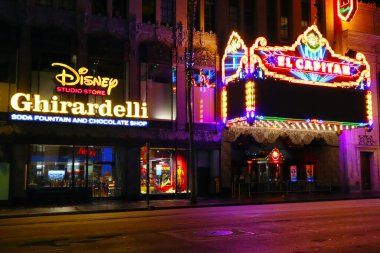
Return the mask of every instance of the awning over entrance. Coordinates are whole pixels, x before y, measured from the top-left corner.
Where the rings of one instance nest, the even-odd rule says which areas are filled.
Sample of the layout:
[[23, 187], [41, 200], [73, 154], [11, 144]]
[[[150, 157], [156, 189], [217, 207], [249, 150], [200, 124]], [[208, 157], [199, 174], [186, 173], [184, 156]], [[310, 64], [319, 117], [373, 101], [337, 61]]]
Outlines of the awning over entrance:
[[277, 129], [275, 128], [242, 126], [231, 126], [227, 129], [223, 131], [223, 137], [224, 141], [228, 142], [232, 142], [236, 140], [240, 135], [249, 135], [253, 137], [258, 143], [273, 143], [280, 137], [288, 137], [294, 145], [302, 145], [309, 144], [315, 139], [323, 139], [328, 145], [335, 146], [339, 146], [339, 137], [338, 133], [331, 131], [314, 131], [299, 129], [291, 129], [281, 128]]

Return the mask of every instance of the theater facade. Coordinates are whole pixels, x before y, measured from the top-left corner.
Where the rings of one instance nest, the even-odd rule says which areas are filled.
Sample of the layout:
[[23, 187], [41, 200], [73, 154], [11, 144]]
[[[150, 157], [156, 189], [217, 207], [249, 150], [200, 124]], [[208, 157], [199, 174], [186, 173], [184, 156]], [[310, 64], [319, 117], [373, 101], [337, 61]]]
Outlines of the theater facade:
[[301, 34], [291, 46], [269, 46], [265, 38], [261, 37], [256, 40], [251, 47], [247, 47], [236, 31], [231, 34], [222, 61], [222, 119], [226, 127], [223, 132], [222, 151], [222, 172], [226, 185], [231, 181], [233, 190], [243, 185], [254, 192], [333, 191], [356, 191], [379, 190], [378, 149], [374, 144], [377, 138], [377, 127], [373, 120], [374, 88], [371, 84], [370, 66], [363, 54], [358, 52], [353, 56], [347, 56], [336, 53], [319, 31], [316, 25], [312, 25]]

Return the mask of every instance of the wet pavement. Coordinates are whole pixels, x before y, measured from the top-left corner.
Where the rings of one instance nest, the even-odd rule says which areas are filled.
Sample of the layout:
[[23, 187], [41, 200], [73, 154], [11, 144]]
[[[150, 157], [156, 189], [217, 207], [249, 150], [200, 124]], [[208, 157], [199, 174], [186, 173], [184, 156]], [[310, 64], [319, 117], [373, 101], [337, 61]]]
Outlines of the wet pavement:
[[66, 203], [62, 204], [58, 203], [46, 204], [25, 204], [25, 205], [5, 203], [0, 203], [0, 219], [24, 217], [55, 215], [80, 214], [89, 213], [117, 212], [151, 210], [162, 209], [185, 208], [208, 207], [243, 205], [257, 205], [279, 203], [308, 202], [342, 200], [373, 198], [380, 198], [380, 192], [337, 193], [313, 193], [308, 193], [272, 194], [254, 194], [250, 196], [245, 195], [238, 197], [225, 196], [223, 197], [198, 197], [195, 204], [188, 199], [176, 199], [154, 200], [147, 201], [147, 200], [134, 201], [120, 200], [114, 200], [104, 199], [81, 203]]

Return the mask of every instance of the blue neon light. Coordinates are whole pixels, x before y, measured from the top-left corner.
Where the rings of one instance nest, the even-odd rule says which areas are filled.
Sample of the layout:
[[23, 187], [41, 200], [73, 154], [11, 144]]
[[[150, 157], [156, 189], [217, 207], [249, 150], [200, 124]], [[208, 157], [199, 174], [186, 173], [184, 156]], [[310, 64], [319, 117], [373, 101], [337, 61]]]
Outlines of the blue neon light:
[[25, 114], [13, 113], [9, 117], [11, 121], [16, 121], [39, 122], [46, 122], [74, 124], [100, 125], [116, 126], [137, 127], [148, 127], [148, 121], [140, 120], [121, 119], [105, 118], [91, 118], [79, 117], [59, 116], [47, 115], [29, 114]]
[[334, 80], [336, 77], [336, 75], [328, 75], [322, 76], [316, 73], [312, 73], [304, 72], [297, 70], [291, 70], [290, 73], [295, 76], [302, 80], [318, 82], [328, 82]]
[[318, 51], [314, 52], [310, 50], [309, 51], [309, 47], [303, 44], [300, 44], [298, 47], [298, 51], [302, 57], [302, 58], [316, 60], [323, 60], [327, 58], [326, 49], [326, 47], [321, 47]]

